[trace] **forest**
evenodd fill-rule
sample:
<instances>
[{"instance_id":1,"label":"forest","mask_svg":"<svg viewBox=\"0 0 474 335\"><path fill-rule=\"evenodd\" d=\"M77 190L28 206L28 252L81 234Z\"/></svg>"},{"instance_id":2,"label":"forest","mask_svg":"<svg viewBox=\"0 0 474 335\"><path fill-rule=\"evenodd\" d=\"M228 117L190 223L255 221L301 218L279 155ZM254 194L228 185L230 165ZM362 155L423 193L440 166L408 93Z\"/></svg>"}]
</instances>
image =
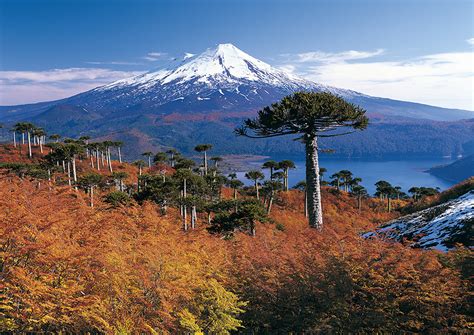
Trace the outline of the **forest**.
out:
<instances>
[{"instance_id":1,"label":"forest","mask_svg":"<svg viewBox=\"0 0 474 335\"><path fill-rule=\"evenodd\" d=\"M376 238L364 239L361 234L415 207L428 206L444 196L434 189L418 187L410 188L410 196L383 180L377 182L377 194L368 195L359 178L346 169L328 177L323 166L319 170L324 229L315 229L308 224L307 184L303 181L290 190L287 180L293 166L291 161L266 161L261 168L272 171L267 181L260 169L248 171L245 176L252 184L248 187L232 173L225 176L220 170L221 157L211 155L212 144L197 144L194 157L186 157L175 150L143 153L143 159L129 163L121 155L122 142L94 142L88 137L73 139L50 134L30 123L17 123L12 131L14 142L0 147L0 183L1 271L0 330L7 333L213 334L364 333L472 333L472 251L460 245L448 253L410 248L402 244Z\"/></svg>"}]
</instances>

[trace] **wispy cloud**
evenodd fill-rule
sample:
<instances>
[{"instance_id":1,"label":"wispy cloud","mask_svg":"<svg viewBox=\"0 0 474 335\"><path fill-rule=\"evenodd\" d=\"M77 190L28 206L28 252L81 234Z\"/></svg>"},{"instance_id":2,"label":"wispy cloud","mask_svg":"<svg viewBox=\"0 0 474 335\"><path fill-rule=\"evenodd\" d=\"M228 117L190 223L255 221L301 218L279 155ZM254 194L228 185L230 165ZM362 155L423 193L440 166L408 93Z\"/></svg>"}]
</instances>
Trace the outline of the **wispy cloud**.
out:
<instances>
[{"instance_id":1,"label":"wispy cloud","mask_svg":"<svg viewBox=\"0 0 474 335\"><path fill-rule=\"evenodd\" d=\"M384 53L381 49L374 52L356 51L350 51L339 53L312 52L312 57L303 58L300 54L294 55L294 60L285 62L279 68L317 82L338 87L351 89L371 95L430 104L439 106L474 110L473 92L474 88L474 52L452 52L427 55L415 58L395 61L391 60L374 61L367 58ZM310 58L314 61L305 61ZM384 57L389 58L390 54Z\"/></svg>"},{"instance_id":2,"label":"wispy cloud","mask_svg":"<svg viewBox=\"0 0 474 335\"><path fill-rule=\"evenodd\" d=\"M474 37L466 40L468 44L473 45L474 45Z\"/></svg>"},{"instance_id":3,"label":"wispy cloud","mask_svg":"<svg viewBox=\"0 0 474 335\"><path fill-rule=\"evenodd\" d=\"M124 65L128 66L129 65L133 66L138 65L144 65L144 63L138 62L117 61L111 61L107 62L99 61L89 61L84 63L87 63L85 64L98 65Z\"/></svg>"},{"instance_id":4,"label":"wispy cloud","mask_svg":"<svg viewBox=\"0 0 474 335\"><path fill-rule=\"evenodd\" d=\"M142 57L144 59L148 61L156 61L162 59L167 56L167 53L163 52L149 52L146 56Z\"/></svg>"},{"instance_id":5,"label":"wispy cloud","mask_svg":"<svg viewBox=\"0 0 474 335\"><path fill-rule=\"evenodd\" d=\"M137 75L143 73L136 71L121 71L99 68L69 68L65 69L54 69L43 71L0 71L0 105L11 105L58 99L66 97L121 79Z\"/></svg>"},{"instance_id":6,"label":"wispy cloud","mask_svg":"<svg viewBox=\"0 0 474 335\"><path fill-rule=\"evenodd\" d=\"M353 50L345 51L337 53L330 53L319 51L315 51L296 54L295 60L298 62L307 63L321 62L328 63L333 63L354 60L369 58L380 55L381 55L386 51L383 49L378 49L374 51L359 51Z\"/></svg>"}]
</instances>

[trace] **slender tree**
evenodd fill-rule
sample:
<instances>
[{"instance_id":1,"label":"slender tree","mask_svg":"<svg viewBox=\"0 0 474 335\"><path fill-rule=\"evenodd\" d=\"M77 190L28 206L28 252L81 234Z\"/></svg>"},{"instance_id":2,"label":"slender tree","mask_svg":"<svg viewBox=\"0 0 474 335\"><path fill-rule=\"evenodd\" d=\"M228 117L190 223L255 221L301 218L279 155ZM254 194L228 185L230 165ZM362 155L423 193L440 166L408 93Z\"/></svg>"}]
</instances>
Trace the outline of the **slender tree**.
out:
<instances>
[{"instance_id":1,"label":"slender tree","mask_svg":"<svg viewBox=\"0 0 474 335\"><path fill-rule=\"evenodd\" d=\"M311 227L321 229L323 224L321 201L318 150L318 139L324 137L331 137L343 135L358 130L364 130L368 124L368 119L365 115L365 110L360 107L347 102L342 98L327 92L313 93L300 92L284 98L282 101L260 110L256 119L247 119L242 127L235 130L238 135L256 138L272 137L286 135L299 135L306 148L306 176L308 195L309 222ZM341 131L345 128L350 128L352 131Z\"/></svg>"},{"instance_id":2,"label":"slender tree","mask_svg":"<svg viewBox=\"0 0 474 335\"><path fill-rule=\"evenodd\" d=\"M304 194L304 211L305 217L308 217L308 213L307 198L306 181L299 181L293 188L302 191Z\"/></svg>"},{"instance_id":3,"label":"slender tree","mask_svg":"<svg viewBox=\"0 0 474 335\"><path fill-rule=\"evenodd\" d=\"M214 163L214 164L215 169L218 169L218 165L220 161L221 163L223 160L223 158L218 156L213 156L215 157L211 157L211 159Z\"/></svg>"},{"instance_id":4,"label":"slender tree","mask_svg":"<svg viewBox=\"0 0 474 335\"><path fill-rule=\"evenodd\" d=\"M289 189L289 171L290 169L294 169L296 167L294 162L290 160L284 160L278 163L279 170L280 169L282 169L284 173L284 187L287 192Z\"/></svg>"},{"instance_id":5,"label":"slender tree","mask_svg":"<svg viewBox=\"0 0 474 335\"><path fill-rule=\"evenodd\" d=\"M112 177L114 181L118 181L118 190L122 192L124 192L124 185L123 181L127 178L128 178L128 174L125 172L121 171L119 172L114 172L112 175Z\"/></svg>"},{"instance_id":6,"label":"slender tree","mask_svg":"<svg viewBox=\"0 0 474 335\"><path fill-rule=\"evenodd\" d=\"M49 140L50 139L57 143L60 141L58 140L62 137L58 134L53 134L49 136Z\"/></svg>"},{"instance_id":7,"label":"slender tree","mask_svg":"<svg viewBox=\"0 0 474 335\"><path fill-rule=\"evenodd\" d=\"M90 197L90 207L94 207L94 188L100 184L102 180L102 176L100 174L94 173L88 173L80 178L79 181L79 185L80 185L87 190L88 190Z\"/></svg>"},{"instance_id":8,"label":"slender tree","mask_svg":"<svg viewBox=\"0 0 474 335\"><path fill-rule=\"evenodd\" d=\"M207 175L208 168L207 159L207 151L208 151L213 148L211 144L199 144L193 149L196 151L200 153L202 152L203 154L203 160L204 174Z\"/></svg>"},{"instance_id":9,"label":"slender tree","mask_svg":"<svg viewBox=\"0 0 474 335\"><path fill-rule=\"evenodd\" d=\"M144 156L148 158L148 167L151 168L151 158L153 155L153 153L148 151L149 152L146 152L142 153L142 156Z\"/></svg>"},{"instance_id":10,"label":"slender tree","mask_svg":"<svg viewBox=\"0 0 474 335\"><path fill-rule=\"evenodd\" d=\"M270 180L273 180L273 177L274 171L278 169L279 168L279 164L275 161L274 160L271 160L267 161L262 164L262 168L264 169L268 169L270 172Z\"/></svg>"},{"instance_id":11,"label":"slender tree","mask_svg":"<svg viewBox=\"0 0 474 335\"><path fill-rule=\"evenodd\" d=\"M367 191L363 186L359 185L356 185L352 187L351 192L357 199L357 206L360 213L362 206L362 198L367 196Z\"/></svg>"},{"instance_id":12,"label":"slender tree","mask_svg":"<svg viewBox=\"0 0 474 335\"><path fill-rule=\"evenodd\" d=\"M256 193L257 200L258 199L260 199L259 194L259 181L263 180L264 179L264 175L261 171L257 170L250 170L252 171L248 171L245 175L246 178L254 182L254 186Z\"/></svg>"}]
</instances>

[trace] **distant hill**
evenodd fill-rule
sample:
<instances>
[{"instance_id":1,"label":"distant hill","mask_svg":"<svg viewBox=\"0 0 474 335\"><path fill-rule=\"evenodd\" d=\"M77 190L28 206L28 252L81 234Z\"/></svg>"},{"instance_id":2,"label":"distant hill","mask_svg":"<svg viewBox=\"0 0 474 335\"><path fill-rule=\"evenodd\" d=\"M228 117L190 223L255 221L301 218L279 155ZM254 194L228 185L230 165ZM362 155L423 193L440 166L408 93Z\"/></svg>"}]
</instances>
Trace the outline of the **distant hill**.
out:
<instances>
[{"instance_id":1,"label":"distant hill","mask_svg":"<svg viewBox=\"0 0 474 335\"><path fill-rule=\"evenodd\" d=\"M448 180L458 182L468 178L474 175L474 154L458 160L452 163L447 165L437 166L429 169L429 173L438 177Z\"/></svg>"}]
</instances>

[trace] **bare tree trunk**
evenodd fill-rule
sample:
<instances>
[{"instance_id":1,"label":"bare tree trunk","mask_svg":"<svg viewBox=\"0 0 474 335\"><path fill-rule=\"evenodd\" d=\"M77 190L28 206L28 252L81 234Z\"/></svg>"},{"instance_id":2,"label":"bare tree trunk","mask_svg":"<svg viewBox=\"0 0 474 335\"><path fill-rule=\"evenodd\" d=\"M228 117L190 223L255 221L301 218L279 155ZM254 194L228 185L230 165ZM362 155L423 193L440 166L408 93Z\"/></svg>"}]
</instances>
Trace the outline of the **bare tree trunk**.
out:
<instances>
[{"instance_id":1,"label":"bare tree trunk","mask_svg":"<svg viewBox=\"0 0 474 335\"><path fill-rule=\"evenodd\" d=\"M387 209L390 214L391 211L391 200L390 196L387 196Z\"/></svg>"},{"instance_id":2,"label":"bare tree trunk","mask_svg":"<svg viewBox=\"0 0 474 335\"><path fill-rule=\"evenodd\" d=\"M43 153L43 146L42 137L40 137L39 140L40 152Z\"/></svg>"},{"instance_id":3,"label":"bare tree trunk","mask_svg":"<svg viewBox=\"0 0 474 335\"><path fill-rule=\"evenodd\" d=\"M13 142L15 149L17 147L16 138L16 131L13 131Z\"/></svg>"},{"instance_id":4,"label":"bare tree trunk","mask_svg":"<svg viewBox=\"0 0 474 335\"><path fill-rule=\"evenodd\" d=\"M255 180L255 182L256 196L258 201L260 199L259 195L259 191L258 182L259 181Z\"/></svg>"},{"instance_id":5,"label":"bare tree trunk","mask_svg":"<svg viewBox=\"0 0 474 335\"><path fill-rule=\"evenodd\" d=\"M25 134L26 133L22 132L22 143L24 146L25 142Z\"/></svg>"},{"instance_id":6,"label":"bare tree trunk","mask_svg":"<svg viewBox=\"0 0 474 335\"><path fill-rule=\"evenodd\" d=\"M72 160L72 165L73 179L76 184L77 181L77 174L76 165L75 156L73 156L71 162Z\"/></svg>"},{"instance_id":7,"label":"bare tree trunk","mask_svg":"<svg viewBox=\"0 0 474 335\"><path fill-rule=\"evenodd\" d=\"M32 158L32 154L31 141L31 136L29 131L27 132L28 144L28 152L29 158Z\"/></svg>"},{"instance_id":8,"label":"bare tree trunk","mask_svg":"<svg viewBox=\"0 0 474 335\"><path fill-rule=\"evenodd\" d=\"M111 155L110 148L107 148L106 154L108 163L109 165L109 170L112 174L113 170L112 165Z\"/></svg>"},{"instance_id":9,"label":"bare tree trunk","mask_svg":"<svg viewBox=\"0 0 474 335\"><path fill-rule=\"evenodd\" d=\"M191 217L191 228L194 229L195 229L197 219L196 206L194 205L192 206Z\"/></svg>"},{"instance_id":10,"label":"bare tree trunk","mask_svg":"<svg viewBox=\"0 0 474 335\"><path fill-rule=\"evenodd\" d=\"M148 156L148 167L151 168L151 156Z\"/></svg>"},{"instance_id":11,"label":"bare tree trunk","mask_svg":"<svg viewBox=\"0 0 474 335\"><path fill-rule=\"evenodd\" d=\"M306 135L305 139L306 151L306 179L308 198L308 205L309 223L312 228L322 229L323 222L321 202L319 168L317 140L317 136L312 136Z\"/></svg>"},{"instance_id":12,"label":"bare tree trunk","mask_svg":"<svg viewBox=\"0 0 474 335\"><path fill-rule=\"evenodd\" d=\"M68 185L71 186L72 186L71 179L71 165L69 160L67 163L67 167L68 181Z\"/></svg>"},{"instance_id":13,"label":"bare tree trunk","mask_svg":"<svg viewBox=\"0 0 474 335\"><path fill-rule=\"evenodd\" d=\"M186 232L188 228L187 219L187 208L186 204L187 190L187 183L185 178L183 181L183 203L184 201L183 208L183 223L184 229Z\"/></svg>"},{"instance_id":14,"label":"bare tree trunk","mask_svg":"<svg viewBox=\"0 0 474 335\"><path fill-rule=\"evenodd\" d=\"M94 205L93 194L94 186L91 186L90 189L90 205L93 209Z\"/></svg>"},{"instance_id":15,"label":"bare tree trunk","mask_svg":"<svg viewBox=\"0 0 474 335\"><path fill-rule=\"evenodd\" d=\"M122 163L121 149L120 146L117 147L118 153L119 162Z\"/></svg>"},{"instance_id":16,"label":"bare tree trunk","mask_svg":"<svg viewBox=\"0 0 474 335\"><path fill-rule=\"evenodd\" d=\"M96 150L96 158L97 170L100 171L100 163L99 150Z\"/></svg>"},{"instance_id":17,"label":"bare tree trunk","mask_svg":"<svg viewBox=\"0 0 474 335\"><path fill-rule=\"evenodd\" d=\"M272 194L271 194L268 202L267 211L267 215L269 215L270 214L273 202L273 197L274 199L273 192L272 190Z\"/></svg>"},{"instance_id":18,"label":"bare tree trunk","mask_svg":"<svg viewBox=\"0 0 474 335\"><path fill-rule=\"evenodd\" d=\"M206 176L208 171L207 160L207 153L208 152L204 151L204 171Z\"/></svg>"}]
</instances>

